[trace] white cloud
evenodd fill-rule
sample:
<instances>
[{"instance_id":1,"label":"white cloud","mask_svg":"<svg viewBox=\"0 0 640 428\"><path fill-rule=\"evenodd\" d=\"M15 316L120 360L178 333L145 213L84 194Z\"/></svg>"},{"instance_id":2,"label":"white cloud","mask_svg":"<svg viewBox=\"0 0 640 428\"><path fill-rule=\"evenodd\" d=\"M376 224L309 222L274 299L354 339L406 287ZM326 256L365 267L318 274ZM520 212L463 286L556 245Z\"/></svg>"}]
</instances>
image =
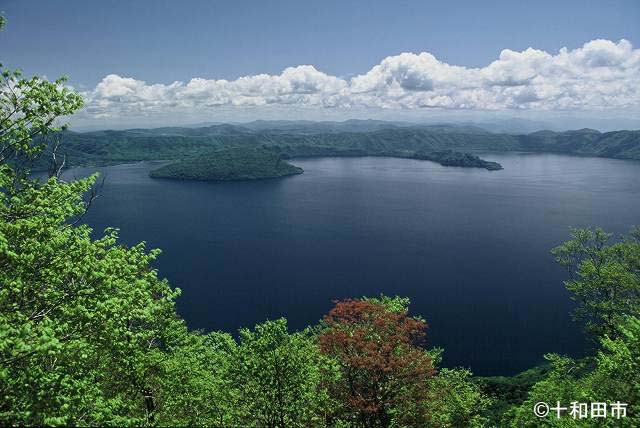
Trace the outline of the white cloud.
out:
<instances>
[{"instance_id":1,"label":"white cloud","mask_svg":"<svg viewBox=\"0 0 640 428\"><path fill-rule=\"evenodd\" d=\"M421 109L426 108L505 111L514 110L546 111L567 110L621 110L640 107L640 49L636 49L627 41L593 40L574 50L564 48L553 54L531 48L518 52L506 49L501 52L498 59L481 69L447 64L428 53L404 53L386 58L367 72L347 79L329 75L307 65L286 68L280 75L263 74L243 77L231 81L194 78L188 82L174 82L170 84L149 84L143 81L111 74L107 76L92 90L83 92L88 104L82 114L93 118L143 116L176 112L185 114L225 108L277 106L283 108L289 107L391 109Z\"/></svg>"}]
</instances>

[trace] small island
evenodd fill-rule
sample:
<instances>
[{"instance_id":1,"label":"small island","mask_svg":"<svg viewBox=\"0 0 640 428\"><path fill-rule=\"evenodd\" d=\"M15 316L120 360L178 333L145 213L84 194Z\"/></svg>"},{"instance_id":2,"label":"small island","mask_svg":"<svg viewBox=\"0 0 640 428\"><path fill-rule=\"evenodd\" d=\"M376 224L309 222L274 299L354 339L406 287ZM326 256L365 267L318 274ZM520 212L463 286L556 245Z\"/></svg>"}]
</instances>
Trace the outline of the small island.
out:
<instances>
[{"instance_id":1,"label":"small island","mask_svg":"<svg viewBox=\"0 0 640 428\"><path fill-rule=\"evenodd\" d=\"M236 148L218 151L205 156L188 158L166 165L151 171L149 175L153 178L206 181L224 181L253 180L275 178L303 173L302 168L294 166L283 160L279 154L261 149L248 149Z\"/></svg>"}]
</instances>

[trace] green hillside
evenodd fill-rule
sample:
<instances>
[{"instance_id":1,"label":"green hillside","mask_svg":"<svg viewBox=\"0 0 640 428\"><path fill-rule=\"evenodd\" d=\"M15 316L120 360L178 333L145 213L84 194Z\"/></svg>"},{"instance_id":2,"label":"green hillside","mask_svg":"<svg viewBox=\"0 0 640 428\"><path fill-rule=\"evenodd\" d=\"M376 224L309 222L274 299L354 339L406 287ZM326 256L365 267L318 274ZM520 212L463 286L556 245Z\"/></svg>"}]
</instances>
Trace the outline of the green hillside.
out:
<instances>
[{"instance_id":1,"label":"green hillside","mask_svg":"<svg viewBox=\"0 0 640 428\"><path fill-rule=\"evenodd\" d=\"M260 148L279 154L284 158L330 156L391 156L412 157L406 154L429 153L451 150L466 153L484 151L521 151L559 153L625 159L640 159L640 131L621 131L602 133L589 129L563 132L541 131L525 135L496 134L469 127L441 126L427 126L399 127L389 124L387 128L378 129L383 125L378 124L371 130L353 132L346 124L337 129L302 123L296 127L290 126L274 129L261 127L257 129L234 125L221 125L199 128L175 128L137 129L118 131L103 131L83 133L65 132L60 135L62 144L59 150L67 155L67 166L105 165L146 160L181 160L196 157L207 157L221 150L236 148ZM352 129L365 129L360 125Z\"/></svg>"}]
</instances>

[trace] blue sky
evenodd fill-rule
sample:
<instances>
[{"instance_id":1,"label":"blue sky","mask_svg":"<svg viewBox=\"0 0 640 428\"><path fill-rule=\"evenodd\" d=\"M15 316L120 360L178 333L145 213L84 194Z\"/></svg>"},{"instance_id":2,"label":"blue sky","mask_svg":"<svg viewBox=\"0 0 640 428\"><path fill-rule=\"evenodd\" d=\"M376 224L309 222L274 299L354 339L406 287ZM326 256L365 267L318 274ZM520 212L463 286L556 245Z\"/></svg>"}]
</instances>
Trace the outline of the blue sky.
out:
<instances>
[{"instance_id":1,"label":"blue sky","mask_svg":"<svg viewBox=\"0 0 640 428\"><path fill-rule=\"evenodd\" d=\"M163 121L167 113L182 122L239 116L249 118L286 118L302 106L305 117L346 116L376 116L380 112L396 117L410 109L409 117L422 115L425 107L431 112L498 111L502 112L593 111L605 110L613 118L631 115L638 106L633 87L637 80L635 59L640 41L640 3L636 0L585 1L357 1L150 1L2 0L0 6L9 23L0 37L0 57L4 65L52 78L65 73L74 87L87 92L89 107L79 120L101 120L115 124L139 116L141 122ZM625 79L626 98L611 101L607 91L620 92L620 87L606 87L575 104L549 86L563 87L567 80L551 82L560 73L554 70L517 90L497 88L523 84L518 79L533 81L524 68L564 67L562 58L543 60L531 54L506 59L504 67L497 71L487 69L481 73L484 81L489 73L492 89L483 96L475 92L486 90L486 81L473 93L450 80L441 64L481 70L500 58L504 48L521 53L530 47L555 57L563 46L575 53L571 68L586 61L601 68L585 70L584 74L601 80L603 67L616 67L605 77L614 80ZM241 76L255 76L263 73L280 79L238 82L232 87L219 84L221 78L233 82ZM383 66L387 73L369 73L386 58L397 58ZM300 69L281 77L284 69L301 65L313 66L313 70ZM612 44L585 47L585 43L600 39ZM185 87L197 77L198 91ZM258 87L270 87L256 99L255 93ZM475 80L469 73L457 77L463 81ZM495 84L495 72L507 80ZM183 89L169 86L174 82L183 82ZM352 78L362 77L355 91ZM416 57L398 57L402 52L413 53ZM174 100L163 104L153 96ZM587 80L575 89L592 86ZM418 55L424 52L439 62ZM381 79L393 84L382 88ZM362 97L365 92L376 97Z\"/></svg>"}]
</instances>

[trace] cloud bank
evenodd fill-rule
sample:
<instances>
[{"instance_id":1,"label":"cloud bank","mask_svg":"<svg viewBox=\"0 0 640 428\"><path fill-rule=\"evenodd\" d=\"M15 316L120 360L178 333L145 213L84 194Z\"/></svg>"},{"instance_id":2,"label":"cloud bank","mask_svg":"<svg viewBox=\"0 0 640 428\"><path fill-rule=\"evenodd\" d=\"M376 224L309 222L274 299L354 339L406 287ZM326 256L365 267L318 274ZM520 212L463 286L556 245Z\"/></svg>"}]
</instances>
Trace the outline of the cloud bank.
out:
<instances>
[{"instance_id":1,"label":"cloud bank","mask_svg":"<svg viewBox=\"0 0 640 428\"><path fill-rule=\"evenodd\" d=\"M358 108L412 110L426 109L504 111L580 111L637 109L640 105L640 49L634 49L630 41L593 40L574 50L564 48L553 54L531 48L518 52L506 49L501 52L498 59L481 68L471 68L444 63L429 53L404 53L386 58L367 72L350 78L342 78L324 73L309 64L286 68L280 75L261 74L241 77L235 80L222 80L194 78L187 82L176 81L170 84L152 84L132 78L111 74L103 78L93 90L84 91L86 106L82 114L95 119L140 116L178 112L185 113L244 107L259 108L274 106L279 108L354 109Z\"/></svg>"}]
</instances>

